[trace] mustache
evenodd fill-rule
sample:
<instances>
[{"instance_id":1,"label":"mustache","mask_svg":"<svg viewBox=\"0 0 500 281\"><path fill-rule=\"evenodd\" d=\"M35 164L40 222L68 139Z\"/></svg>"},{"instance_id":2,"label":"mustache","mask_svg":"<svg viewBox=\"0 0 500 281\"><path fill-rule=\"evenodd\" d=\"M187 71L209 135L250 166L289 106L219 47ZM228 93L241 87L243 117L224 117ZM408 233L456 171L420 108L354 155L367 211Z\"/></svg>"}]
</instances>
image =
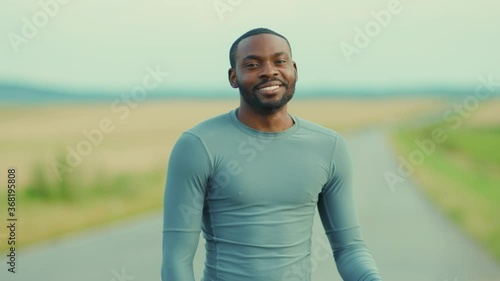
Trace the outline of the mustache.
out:
<instances>
[{"instance_id":1,"label":"mustache","mask_svg":"<svg viewBox=\"0 0 500 281\"><path fill-rule=\"evenodd\" d=\"M268 79L259 83L259 84L254 87L254 90L256 90L260 87L265 84L273 81L277 81L281 83L286 89L288 88L288 84L281 80L282 79L276 78L272 78L274 79Z\"/></svg>"}]
</instances>

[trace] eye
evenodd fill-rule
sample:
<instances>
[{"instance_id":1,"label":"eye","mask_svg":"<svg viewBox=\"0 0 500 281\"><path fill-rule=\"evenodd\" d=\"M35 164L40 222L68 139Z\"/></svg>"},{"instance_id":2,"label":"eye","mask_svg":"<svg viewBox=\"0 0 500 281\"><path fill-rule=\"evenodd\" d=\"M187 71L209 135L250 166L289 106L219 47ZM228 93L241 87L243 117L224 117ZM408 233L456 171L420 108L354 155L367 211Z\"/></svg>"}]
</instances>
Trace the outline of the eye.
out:
<instances>
[{"instance_id":1,"label":"eye","mask_svg":"<svg viewBox=\"0 0 500 281\"><path fill-rule=\"evenodd\" d=\"M258 66L256 63L247 63L245 66L245 67L250 68L254 68Z\"/></svg>"},{"instance_id":2,"label":"eye","mask_svg":"<svg viewBox=\"0 0 500 281\"><path fill-rule=\"evenodd\" d=\"M286 63L286 60L282 59L279 59L277 60L276 61L277 64L282 64Z\"/></svg>"}]
</instances>

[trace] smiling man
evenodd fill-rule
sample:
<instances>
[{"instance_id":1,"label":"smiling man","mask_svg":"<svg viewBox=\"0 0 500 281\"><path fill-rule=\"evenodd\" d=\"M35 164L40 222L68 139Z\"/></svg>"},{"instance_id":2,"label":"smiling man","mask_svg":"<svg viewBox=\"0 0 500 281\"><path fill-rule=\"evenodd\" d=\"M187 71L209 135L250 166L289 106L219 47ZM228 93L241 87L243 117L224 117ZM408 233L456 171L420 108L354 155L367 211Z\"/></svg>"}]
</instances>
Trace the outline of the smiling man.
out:
<instances>
[{"instance_id":1,"label":"smiling man","mask_svg":"<svg viewBox=\"0 0 500 281\"><path fill-rule=\"evenodd\" d=\"M339 273L345 281L370 281L381 280L376 265L361 237L353 200L350 156L343 138L336 132L287 113L287 104L293 97L298 76L288 39L270 29L258 28L245 33L234 42L230 50L229 83L234 88L239 88L241 105L237 109L205 121L183 133L177 142L170 156L164 202L162 281L194 281L193 262L201 231L206 241L206 257L203 281L311 281L311 239L314 214L317 209L334 255Z\"/></svg>"}]
</instances>

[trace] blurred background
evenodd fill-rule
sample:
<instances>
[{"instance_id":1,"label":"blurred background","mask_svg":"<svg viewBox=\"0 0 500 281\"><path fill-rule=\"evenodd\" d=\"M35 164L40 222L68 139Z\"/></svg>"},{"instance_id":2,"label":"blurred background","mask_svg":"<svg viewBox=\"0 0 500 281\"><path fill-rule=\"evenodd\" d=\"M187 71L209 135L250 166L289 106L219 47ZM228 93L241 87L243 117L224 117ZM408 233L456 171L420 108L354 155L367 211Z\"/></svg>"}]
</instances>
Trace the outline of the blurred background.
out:
<instances>
[{"instance_id":1,"label":"blurred background","mask_svg":"<svg viewBox=\"0 0 500 281\"><path fill-rule=\"evenodd\" d=\"M232 0L144 1L8 0L0 2L0 152L0 220L1 280L159 280L163 191L169 154L179 135L199 122L238 107L239 93L228 85L229 47L245 31L258 27L269 28L288 37L299 75L295 96L288 107L291 113L345 134L353 154L356 177L356 199L363 234L385 280L500 280L500 69L499 2L494 0L464 1L334 1ZM9 272L11 232L8 227L8 168L16 171L15 273ZM317 266L312 268L314 280L340 280L332 259L325 260L312 256ZM194 266L198 280L203 266L202 239ZM324 239L320 222L316 220L314 246Z\"/></svg>"}]
</instances>

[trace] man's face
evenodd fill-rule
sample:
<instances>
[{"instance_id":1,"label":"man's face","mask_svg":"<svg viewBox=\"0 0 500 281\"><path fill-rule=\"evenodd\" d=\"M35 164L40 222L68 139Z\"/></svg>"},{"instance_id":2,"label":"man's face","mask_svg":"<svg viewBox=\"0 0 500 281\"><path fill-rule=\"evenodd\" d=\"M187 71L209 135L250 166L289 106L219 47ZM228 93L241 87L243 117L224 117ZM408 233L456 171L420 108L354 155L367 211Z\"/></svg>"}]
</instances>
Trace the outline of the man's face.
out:
<instances>
[{"instance_id":1,"label":"man's face","mask_svg":"<svg viewBox=\"0 0 500 281\"><path fill-rule=\"evenodd\" d=\"M230 83L233 88L239 88L240 94L244 101L252 108L262 113L270 113L275 112L282 108L293 96L295 89L295 85L297 78L297 70L295 62L292 61L288 44L283 38L269 34L260 34L243 39L238 45L235 58L235 66L229 70L229 77Z\"/></svg>"}]
</instances>

